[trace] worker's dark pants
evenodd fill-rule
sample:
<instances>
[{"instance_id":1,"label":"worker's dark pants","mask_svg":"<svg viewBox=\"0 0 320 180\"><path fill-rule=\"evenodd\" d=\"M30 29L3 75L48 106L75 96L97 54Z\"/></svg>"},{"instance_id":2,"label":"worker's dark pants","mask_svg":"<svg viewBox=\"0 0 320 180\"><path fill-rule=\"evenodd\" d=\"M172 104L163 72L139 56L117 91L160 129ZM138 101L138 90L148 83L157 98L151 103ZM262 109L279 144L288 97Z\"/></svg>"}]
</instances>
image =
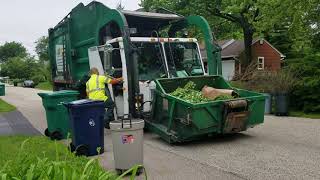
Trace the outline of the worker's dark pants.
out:
<instances>
[{"instance_id":1,"label":"worker's dark pants","mask_svg":"<svg viewBox=\"0 0 320 180\"><path fill-rule=\"evenodd\" d=\"M109 122L114 120L114 112L113 114L114 107L114 103L111 97L109 96L107 100L105 102L105 108L107 108L107 110L104 117L105 125L108 124L109 124Z\"/></svg>"}]
</instances>

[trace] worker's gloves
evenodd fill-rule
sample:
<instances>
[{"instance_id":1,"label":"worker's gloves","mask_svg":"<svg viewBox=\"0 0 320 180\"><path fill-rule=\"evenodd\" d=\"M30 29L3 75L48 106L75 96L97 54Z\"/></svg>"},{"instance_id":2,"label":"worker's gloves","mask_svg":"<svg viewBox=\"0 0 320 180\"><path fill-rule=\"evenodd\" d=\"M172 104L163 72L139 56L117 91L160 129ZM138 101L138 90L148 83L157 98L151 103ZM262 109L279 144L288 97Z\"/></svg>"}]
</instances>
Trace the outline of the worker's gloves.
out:
<instances>
[{"instance_id":1,"label":"worker's gloves","mask_svg":"<svg viewBox=\"0 0 320 180\"><path fill-rule=\"evenodd\" d=\"M123 78L122 77L120 78L113 78L110 82L110 84L114 85L117 84L121 84L123 82Z\"/></svg>"}]
</instances>

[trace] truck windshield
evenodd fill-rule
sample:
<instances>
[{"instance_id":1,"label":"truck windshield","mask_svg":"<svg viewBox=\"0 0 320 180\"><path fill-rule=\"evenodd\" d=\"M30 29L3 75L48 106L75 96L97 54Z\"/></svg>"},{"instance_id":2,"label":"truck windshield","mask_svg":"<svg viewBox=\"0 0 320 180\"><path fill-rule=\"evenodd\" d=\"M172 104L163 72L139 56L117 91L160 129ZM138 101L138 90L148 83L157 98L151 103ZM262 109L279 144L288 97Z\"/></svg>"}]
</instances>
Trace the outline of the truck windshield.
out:
<instances>
[{"instance_id":1,"label":"truck windshield","mask_svg":"<svg viewBox=\"0 0 320 180\"><path fill-rule=\"evenodd\" d=\"M164 46L168 63L169 69L171 75L177 77L181 77L199 75L203 75L204 73L202 67L202 65L199 53L197 46L197 44L193 42L167 42L163 44L165 45Z\"/></svg>"},{"instance_id":2,"label":"truck windshield","mask_svg":"<svg viewBox=\"0 0 320 180\"><path fill-rule=\"evenodd\" d=\"M139 75L139 80L153 80L157 78L162 78L167 77L166 73L165 62L161 44L156 42L133 42L134 48L134 53L132 57L137 58Z\"/></svg>"}]
</instances>

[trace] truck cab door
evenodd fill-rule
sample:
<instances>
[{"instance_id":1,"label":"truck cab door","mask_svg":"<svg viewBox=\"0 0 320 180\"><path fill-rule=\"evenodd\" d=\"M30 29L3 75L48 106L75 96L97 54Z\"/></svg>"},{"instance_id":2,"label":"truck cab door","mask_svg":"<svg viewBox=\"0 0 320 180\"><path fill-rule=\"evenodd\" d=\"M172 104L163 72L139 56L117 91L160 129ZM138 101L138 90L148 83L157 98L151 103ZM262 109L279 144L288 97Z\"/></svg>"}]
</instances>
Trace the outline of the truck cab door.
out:
<instances>
[{"instance_id":1,"label":"truck cab door","mask_svg":"<svg viewBox=\"0 0 320 180\"><path fill-rule=\"evenodd\" d=\"M116 120L118 116L122 116L129 113L128 92L128 85L127 70L126 63L125 54L122 42L114 42L114 43L96 47L91 47L88 51L90 68L95 67L99 70L99 74L103 74L107 76L111 76L115 78L123 77L123 83L121 84L113 85L109 84L107 85L108 89L106 92L107 96L112 98L115 104L115 108L114 111Z\"/></svg>"}]
</instances>

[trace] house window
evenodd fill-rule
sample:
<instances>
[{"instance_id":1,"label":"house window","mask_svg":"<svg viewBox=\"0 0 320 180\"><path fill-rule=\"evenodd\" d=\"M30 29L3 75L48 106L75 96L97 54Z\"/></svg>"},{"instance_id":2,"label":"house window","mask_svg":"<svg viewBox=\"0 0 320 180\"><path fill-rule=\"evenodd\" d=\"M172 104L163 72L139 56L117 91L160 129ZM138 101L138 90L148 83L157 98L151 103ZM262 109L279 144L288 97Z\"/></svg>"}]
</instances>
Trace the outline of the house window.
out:
<instances>
[{"instance_id":1,"label":"house window","mask_svg":"<svg viewBox=\"0 0 320 180\"><path fill-rule=\"evenodd\" d=\"M264 57L258 57L258 61L257 66L258 64L258 70L263 70L264 68Z\"/></svg>"}]
</instances>

